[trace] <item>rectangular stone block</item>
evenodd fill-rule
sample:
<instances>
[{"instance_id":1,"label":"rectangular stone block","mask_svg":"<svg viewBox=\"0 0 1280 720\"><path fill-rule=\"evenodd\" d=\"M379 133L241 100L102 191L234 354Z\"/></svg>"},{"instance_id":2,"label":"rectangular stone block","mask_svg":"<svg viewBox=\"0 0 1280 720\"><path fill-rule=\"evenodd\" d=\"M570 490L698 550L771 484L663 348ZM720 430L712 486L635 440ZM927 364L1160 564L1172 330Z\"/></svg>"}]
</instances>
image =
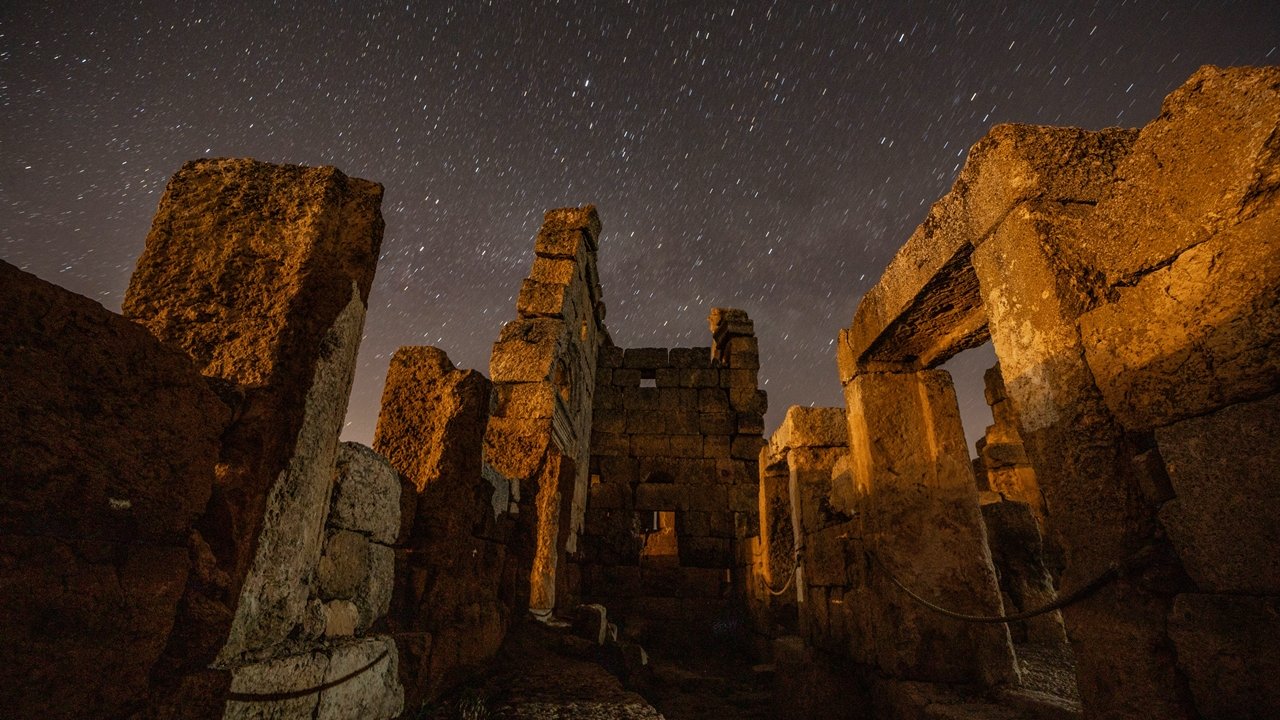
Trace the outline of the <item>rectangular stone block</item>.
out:
<instances>
[{"instance_id":1,"label":"rectangular stone block","mask_svg":"<svg viewBox=\"0 0 1280 720\"><path fill-rule=\"evenodd\" d=\"M555 386L547 382L526 382L524 383L501 383L493 387L493 395L495 400L494 417L505 417L551 418L555 408Z\"/></svg>"},{"instance_id":2,"label":"rectangular stone block","mask_svg":"<svg viewBox=\"0 0 1280 720\"><path fill-rule=\"evenodd\" d=\"M553 259L541 257L535 257L530 272L529 279L543 283L566 285L572 284L578 277L578 263L571 259Z\"/></svg>"},{"instance_id":3,"label":"rectangular stone block","mask_svg":"<svg viewBox=\"0 0 1280 720\"><path fill-rule=\"evenodd\" d=\"M696 434L700 433L699 417L695 407L684 408L682 411L667 413L666 424L669 432L673 434Z\"/></svg>"},{"instance_id":4,"label":"rectangular stone block","mask_svg":"<svg viewBox=\"0 0 1280 720\"><path fill-rule=\"evenodd\" d=\"M1080 324L1086 359L1109 408L1129 430L1145 430L1206 412L1280 388L1280 241L1276 241L1276 228L1280 226L1280 204L1184 251L1171 263L1143 277L1135 286L1117 288L1118 299L1081 316Z\"/></svg>"},{"instance_id":5,"label":"rectangular stone block","mask_svg":"<svg viewBox=\"0 0 1280 720\"><path fill-rule=\"evenodd\" d=\"M548 380L564 325L562 321L550 318L522 318L508 323L501 329L498 341L494 344L490 362L490 374L492 382L542 382Z\"/></svg>"},{"instance_id":6,"label":"rectangular stone block","mask_svg":"<svg viewBox=\"0 0 1280 720\"><path fill-rule=\"evenodd\" d=\"M630 503L631 489L629 483L612 480L598 483L589 486L589 494L588 509L607 510L627 508Z\"/></svg>"},{"instance_id":7,"label":"rectangular stone block","mask_svg":"<svg viewBox=\"0 0 1280 720\"><path fill-rule=\"evenodd\" d=\"M591 440L591 451L592 455L609 456L625 456L630 454L631 447L629 438L626 434L596 431L592 431Z\"/></svg>"},{"instance_id":8,"label":"rectangular stone block","mask_svg":"<svg viewBox=\"0 0 1280 720\"><path fill-rule=\"evenodd\" d=\"M683 510L686 505L687 494L685 486L675 483L641 483L636 486L635 497L635 509L639 511L662 511Z\"/></svg>"},{"instance_id":9,"label":"rectangular stone block","mask_svg":"<svg viewBox=\"0 0 1280 720\"><path fill-rule=\"evenodd\" d=\"M624 353L623 349L613 345L604 345L599 348L597 355L597 366L608 368L621 368L622 366Z\"/></svg>"},{"instance_id":10,"label":"rectangular stone block","mask_svg":"<svg viewBox=\"0 0 1280 720\"><path fill-rule=\"evenodd\" d=\"M710 368L710 347L698 347L696 348L672 348L669 352L669 360L672 367L679 368Z\"/></svg>"},{"instance_id":11,"label":"rectangular stone block","mask_svg":"<svg viewBox=\"0 0 1280 720\"><path fill-rule=\"evenodd\" d=\"M687 387L706 388L716 388L721 386L721 374L719 369L711 368L691 368L681 370L681 376L680 384Z\"/></svg>"},{"instance_id":12,"label":"rectangular stone block","mask_svg":"<svg viewBox=\"0 0 1280 720\"><path fill-rule=\"evenodd\" d=\"M753 413L742 413L737 414L736 433L741 434L752 435L757 436L762 434L764 429L764 420L762 415Z\"/></svg>"},{"instance_id":13,"label":"rectangular stone block","mask_svg":"<svg viewBox=\"0 0 1280 720\"><path fill-rule=\"evenodd\" d=\"M1280 481L1280 394L1260 400L1233 405L1206 416L1190 419L1156 430L1157 443L1176 497L1162 506L1158 515L1189 575L1202 590L1216 592L1280 595Z\"/></svg>"},{"instance_id":14,"label":"rectangular stone block","mask_svg":"<svg viewBox=\"0 0 1280 720\"><path fill-rule=\"evenodd\" d=\"M697 407L698 400L697 391L691 388L665 388L660 391L659 410L669 414L694 412Z\"/></svg>"},{"instance_id":15,"label":"rectangular stone block","mask_svg":"<svg viewBox=\"0 0 1280 720\"><path fill-rule=\"evenodd\" d=\"M524 279L517 300L517 311L521 317L562 317L567 291L569 286L557 284L545 283L530 279Z\"/></svg>"},{"instance_id":16,"label":"rectangular stone block","mask_svg":"<svg viewBox=\"0 0 1280 720\"><path fill-rule=\"evenodd\" d=\"M730 405L736 411L742 413L753 413L762 415L766 413L768 408L766 392L749 387L734 387L730 389L729 394Z\"/></svg>"},{"instance_id":17,"label":"rectangular stone block","mask_svg":"<svg viewBox=\"0 0 1280 720\"><path fill-rule=\"evenodd\" d=\"M670 435L670 451L672 457L681 458L697 458L702 456L703 452L703 440L701 435Z\"/></svg>"},{"instance_id":18,"label":"rectangular stone block","mask_svg":"<svg viewBox=\"0 0 1280 720\"><path fill-rule=\"evenodd\" d=\"M595 389L593 397L593 405L596 410L619 410L623 409L623 389L618 387L614 387L603 385L598 385Z\"/></svg>"},{"instance_id":19,"label":"rectangular stone block","mask_svg":"<svg viewBox=\"0 0 1280 720\"><path fill-rule=\"evenodd\" d=\"M655 371L655 384L660 388L676 388L681 386L681 371L675 368L660 368Z\"/></svg>"},{"instance_id":20,"label":"rectangular stone block","mask_svg":"<svg viewBox=\"0 0 1280 720\"><path fill-rule=\"evenodd\" d=\"M622 389L635 388L639 388L641 380L641 371L637 369L623 368L618 368L613 370L612 374L614 386Z\"/></svg>"},{"instance_id":21,"label":"rectangular stone block","mask_svg":"<svg viewBox=\"0 0 1280 720\"><path fill-rule=\"evenodd\" d=\"M621 433L626 432L627 417L625 411L610 409L595 408L592 415L592 430L605 433Z\"/></svg>"},{"instance_id":22,"label":"rectangular stone block","mask_svg":"<svg viewBox=\"0 0 1280 720\"><path fill-rule=\"evenodd\" d=\"M684 501L684 509L712 512L723 511L728 507L728 499L729 495L727 486L716 484L703 484L705 485L688 486Z\"/></svg>"},{"instance_id":23,"label":"rectangular stone block","mask_svg":"<svg viewBox=\"0 0 1280 720\"><path fill-rule=\"evenodd\" d=\"M575 229L547 232L540 232L535 241L535 252L539 257L554 258L561 258L573 260L586 252L588 241L583 231Z\"/></svg>"},{"instance_id":24,"label":"rectangular stone block","mask_svg":"<svg viewBox=\"0 0 1280 720\"><path fill-rule=\"evenodd\" d=\"M729 484L733 485L758 482L758 474L748 471L748 465L740 460L729 459L725 460L716 460L717 483L722 484Z\"/></svg>"},{"instance_id":25,"label":"rectangular stone block","mask_svg":"<svg viewBox=\"0 0 1280 720\"><path fill-rule=\"evenodd\" d=\"M626 348L624 351L623 368L651 370L667 367L669 364L667 348Z\"/></svg>"},{"instance_id":26,"label":"rectangular stone block","mask_svg":"<svg viewBox=\"0 0 1280 720\"><path fill-rule=\"evenodd\" d=\"M747 460L756 458L759 454L764 445L763 437L752 435L735 435L731 444L731 457L736 459Z\"/></svg>"},{"instance_id":27,"label":"rectangular stone block","mask_svg":"<svg viewBox=\"0 0 1280 720\"><path fill-rule=\"evenodd\" d=\"M712 412L710 413L699 413L698 418L698 429L701 434L708 435L730 435L736 433L738 428L736 415L730 412Z\"/></svg>"},{"instance_id":28,"label":"rectangular stone block","mask_svg":"<svg viewBox=\"0 0 1280 720\"><path fill-rule=\"evenodd\" d=\"M656 435L667 434L666 417L663 413L643 410L628 410L626 414L626 433L633 435Z\"/></svg>"},{"instance_id":29,"label":"rectangular stone block","mask_svg":"<svg viewBox=\"0 0 1280 720\"><path fill-rule=\"evenodd\" d=\"M657 411L661 409L662 392L655 388L645 388L636 386L623 388L623 406L628 411Z\"/></svg>"},{"instance_id":30,"label":"rectangular stone block","mask_svg":"<svg viewBox=\"0 0 1280 720\"><path fill-rule=\"evenodd\" d=\"M711 513L704 511L685 511L676 514L676 529L679 537L692 536L711 536Z\"/></svg>"},{"instance_id":31,"label":"rectangular stone block","mask_svg":"<svg viewBox=\"0 0 1280 720\"><path fill-rule=\"evenodd\" d=\"M699 390L698 398L699 402L699 412L704 413L727 413L734 412L729 402L729 396L727 391L719 388L704 388Z\"/></svg>"},{"instance_id":32,"label":"rectangular stone block","mask_svg":"<svg viewBox=\"0 0 1280 720\"><path fill-rule=\"evenodd\" d=\"M709 513L710 529L709 535L713 537L726 538L731 538L740 537L738 534L738 524L737 517L739 513L727 510Z\"/></svg>"},{"instance_id":33,"label":"rectangular stone block","mask_svg":"<svg viewBox=\"0 0 1280 720\"><path fill-rule=\"evenodd\" d=\"M718 459L726 459L730 458L731 450L731 437L728 435L709 435L703 437L703 457Z\"/></svg>"},{"instance_id":34,"label":"rectangular stone block","mask_svg":"<svg viewBox=\"0 0 1280 720\"><path fill-rule=\"evenodd\" d=\"M1198 711L1205 718L1216 720L1234 720L1240 718L1280 718L1280 686L1275 680L1280 674L1280 656L1275 652L1280 643L1280 600L1273 596L1264 597L1188 594L1177 596L1169 616L1169 631L1177 656L1178 667L1184 672Z\"/></svg>"},{"instance_id":35,"label":"rectangular stone block","mask_svg":"<svg viewBox=\"0 0 1280 720\"><path fill-rule=\"evenodd\" d=\"M593 458L592 465L597 468L603 482L610 482L631 483L639 481L638 468L638 462L632 457L607 457Z\"/></svg>"},{"instance_id":36,"label":"rectangular stone block","mask_svg":"<svg viewBox=\"0 0 1280 720\"><path fill-rule=\"evenodd\" d=\"M670 455L670 447L668 435L635 435L630 437L630 446L631 454L638 457L653 456L665 457Z\"/></svg>"},{"instance_id":37,"label":"rectangular stone block","mask_svg":"<svg viewBox=\"0 0 1280 720\"><path fill-rule=\"evenodd\" d=\"M686 539L681 543L680 552L681 564L692 568L725 568L732 567L734 563L730 540L720 538L710 538L692 537Z\"/></svg>"}]
</instances>

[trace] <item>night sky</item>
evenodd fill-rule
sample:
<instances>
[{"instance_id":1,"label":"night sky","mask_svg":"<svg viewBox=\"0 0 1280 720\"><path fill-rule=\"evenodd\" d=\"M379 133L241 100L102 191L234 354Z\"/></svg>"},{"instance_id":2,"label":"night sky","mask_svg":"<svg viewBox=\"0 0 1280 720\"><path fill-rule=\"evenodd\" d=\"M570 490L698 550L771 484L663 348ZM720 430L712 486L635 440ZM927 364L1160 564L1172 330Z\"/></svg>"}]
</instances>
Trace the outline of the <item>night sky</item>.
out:
<instances>
[{"instance_id":1,"label":"night sky","mask_svg":"<svg viewBox=\"0 0 1280 720\"><path fill-rule=\"evenodd\" d=\"M386 366L398 345L429 344L445 348L458 365L487 371L488 354L532 260L532 240L546 208L595 203L603 219L600 267L611 335L622 346L708 345L707 314L713 305L745 308L757 323L772 430L789 404L842 405L834 359L834 337L934 200L947 192L971 145L997 122L1137 127L1156 117L1161 99L1201 65L1280 64L1280 2L949 2L429 2L425 3L49 2L4 1L0 6L0 258L117 310L166 181L188 158L228 156L335 167L384 184L386 230L345 437L370 441ZM989 422L977 377L994 359L988 347L953 360L971 437Z\"/></svg>"}]
</instances>

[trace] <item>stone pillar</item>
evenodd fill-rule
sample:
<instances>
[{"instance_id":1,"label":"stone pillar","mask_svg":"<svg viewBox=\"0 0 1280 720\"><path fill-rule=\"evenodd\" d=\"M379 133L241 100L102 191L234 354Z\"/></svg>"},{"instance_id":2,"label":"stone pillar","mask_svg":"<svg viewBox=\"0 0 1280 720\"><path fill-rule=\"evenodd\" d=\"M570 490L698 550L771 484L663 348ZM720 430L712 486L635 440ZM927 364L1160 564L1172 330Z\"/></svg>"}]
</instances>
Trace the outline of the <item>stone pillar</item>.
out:
<instances>
[{"instance_id":1,"label":"stone pillar","mask_svg":"<svg viewBox=\"0 0 1280 720\"><path fill-rule=\"evenodd\" d=\"M303 620L311 573L320 556L338 446L383 228L379 207L383 190L377 183L350 178L335 169L272 165L255 161L219 159L190 161L174 176L165 191L122 307L125 315L147 327L162 342L185 351L232 405L237 417L223 439L221 458L202 534L217 569L196 593L235 599L235 618L204 615L189 620L202 628L201 639L221 643L224 662L266 652L288 639ZM208 605L190 595L184 606L193 613ZM209 663L193 663L193 673Z\"/></svg>"},{"instance_id":2,"label":"stone pillar","mask_svg":"<svg viewBox=\"0 0 1280 720\"><path fill-rule=\"evenodd\" d=\"M1086 364L1077 322L1087 303L1072 274L1065 273L1043 244L1049 229L1069 225L1089 209L1029 204L1017 207L972 256L983 292L993 341L1008 392L1019 413L1021 435L1036 468L1052 518L1051 528L1067 552L1067 566L1059 584L1062 591L1071 591L1142 548L1154 534L1154 516L1126 464L1123 431L1107 409ZM1176 685L1176 664L1164 630L1170 599L1136 582L1121 579L1062 611L1076 659L1081 696L1097 717L1187 717L1187 709Z\"/></svg>"},{"instance_id":3,"label":"stone pillar","mask_svg":"<svg viewBox=\"0 0 1280 720\"><path fill-rule=\"evenodd\" d=\"M397 579L388 622L401 652L401 671L408 707L415 708L434 700L458 678L478 668L495 655L508 627L512 591L505 545L510 528L511 489L501 478L483 473L482 450L493 386L479 371L456 369L444 351L431 347L401 347L392 358L384 388L374 446L406 480L405 537L396 557Z\"/></svg>"},{"instance_id":4,"label":"stone pillar","mask_svg":"<svg viewBox=\"0 0 1280 720\"><path fill-rule=\"evenodd\" d=\"M993 414L993 424L988 427L979 448L979 459L983 464L989 489L1007 500L1023 503L1029 506L1042 527L1045 516L1044 503L1034 471L1026 455L1017 425L1018 419L1012 403L1008 398L998 363L984 373L985 399Z\"/></svg>"},{"instance_id":5,"label":"stone pillar","mask_svg":"<svg viewBox=\"0 0 1280 720\"><path fill-rule=\"evenodd\" d=\"M796 541L789 488L789 471L784 456L771 458L769 450L763 449L760 458L761 470L759 490L759 511L760 525L758 570L766 605L772 607L795 605L798 596L793 575L795 570L794 555Z\"/></svg>"},{"instance_id":6,"label":"stone pillar","mask_svg":"<svg viewBox=\"0 0 1280 720\"><path fill-rule=\"evenodd\" d=\"M844 384L853 474L861 504L867 547L906 585L940 605L966 614L1000 615L1002 606L978 506L978 498L951 379L945 371L856 372L857 368L841 367L842 376L852 378ZM1008 630L1001 626L967 624L927 610L894 586L878 566L869 570L878 601L871 611L877 665L891 677L926 681L995 684L1017 680Z\"/></svg>"}]
</instances>

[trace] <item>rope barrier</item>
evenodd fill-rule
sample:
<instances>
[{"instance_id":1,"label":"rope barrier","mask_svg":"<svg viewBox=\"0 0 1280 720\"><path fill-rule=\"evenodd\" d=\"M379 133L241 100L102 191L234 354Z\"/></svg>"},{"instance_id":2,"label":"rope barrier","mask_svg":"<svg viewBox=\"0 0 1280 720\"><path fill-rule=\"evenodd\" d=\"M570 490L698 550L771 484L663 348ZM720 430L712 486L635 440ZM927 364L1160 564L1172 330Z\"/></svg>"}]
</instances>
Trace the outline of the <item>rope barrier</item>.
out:
<instances>
[{"instance_id":1,"label":"rope barrier","mask_svg":"<svg viewBox=\"0 0 1280 720\"><path fill-rule=\"evenodd\" d=\"M801 567L804 546L802 544L796 546L793 552L793 567L786 582L781 589L776 591L766 582L764 584L766 589L771 595L776 596L782 595L788 591L792 584Z\"/></svg>"},{"instance_id":2,"label":"rope barrier","mask_svg":"<svg viewBox=\"0 0 1280 720\"><path fill-rule=\"evenodd\" d=\"M278 702L300 698L327 690L345 683L368 671L388 656L389 651L383 651L379 656L365 666L334 680L300 690L260 693L232 692L227 695L227 701L246 702Z\"/></svg>"},{"instance_id":3,"label":"rope barrier","mask_svg":"<svg viewBox=\"0 0 1280 720\"><path fill-rule=\"evenodd\" d=\"M1106 584L1143 565L1152 558L1154 547L1148 545L1128 557L1124 561L1113 563L1104 571L1089 582L1046 605L1012 615L990 616L969 615L944 608L929 601L914 592L895 576L876 554L869 549L865 552L894 584L909 597L934 612L959 620L972 623L1003 624L1021 621L1067 607L1094 592Z\"/></svg>"}]
</instances>

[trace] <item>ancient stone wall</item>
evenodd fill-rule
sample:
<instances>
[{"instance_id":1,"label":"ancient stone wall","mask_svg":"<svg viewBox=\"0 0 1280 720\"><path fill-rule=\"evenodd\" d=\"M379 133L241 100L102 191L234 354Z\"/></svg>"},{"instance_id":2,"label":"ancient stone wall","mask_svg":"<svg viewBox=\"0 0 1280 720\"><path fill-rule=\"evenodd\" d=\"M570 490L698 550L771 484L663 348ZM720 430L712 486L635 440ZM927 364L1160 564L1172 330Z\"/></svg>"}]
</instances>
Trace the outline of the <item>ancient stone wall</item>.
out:
<instances>
[{"instance_id":1,"label":"ancient stone wall","mask_svg":"<svg viewBox=\"0 0 1280 720\"><path fill-rule=\"evenodd\" d=\"M513 608L515 563L507 563L507 545L512 527L511 502L505 486L496 487L483 475L482 450L492 397L492 384L477 371L456 369L444 352L432 347L402 347L390 362L374 444L406 481L404 541L396 556L396 586L388 622L400 649L400 669L406 692L406 706L414 711L494 656L506 632Z\"/></svg>"},{"instance_id":2,"label":"ancient stone wall","mask_svg":"<svg viewBox=\"0 0 1280 720\"><path fill-rule=\"evenodd\" d=\"M1272 565L1280 507L1274 492L1275 396L1280 387L1279 345L1280 209L1276 199L1280 100L1280 68L1205 69L1166 99L1161 116L1137 133L999 126L974 149L952 192L937 204L862 304L841 344L841 368L847 391L887 363L924 368L991 337L1023 442L1045 501L1049 532L1067 553L1061 591L1069 593L1120 562L1121 577L1064 609L1086 714L1102 717L1259 717L1276 713L1277 695L1263 678L1276 669L1276 654L1257 650L1280 632L1274 620L1278 574ZM1228 682L1217 668L1221 657L1248 658Z\"/></svg>"},{"instance_id":3,"label":"ancient stone wall","mask_svg":"<svg viewBox=\"0 0 1280 720\"><path fill-rule=\"evenodd\" d=\"M743 311L715 309L710 321L715 346L707 348L619 348L607 345L600 349L592 430L590 491L580 554L583 596L603 603L622 616L644 615L694 621L723 610L733 582L741 583L750 557L744 540L756 534L758 465L766 397L756 384L760 357L752 323Z\"/></svg>"},{"instance_id":4,"label":"ancient stone wall","mask_svg":"<svg viewBox=\"0 0 1280 720\"><path fill-rule=\"evenodd\" d=\"M0 703L9 717L50 718L120 717L142 709L148 703L153 673L163 675L184 658L185 647L205 629L182 622L184 588L207 579L209 551L198 530L214 483L222 433L231 420L231 411L207 385L186 354L163 345L144 329L90 301L0 262L0 372L5 388L0 395L0 640Z\"/></svg>"},{"instance_id":5,"label":"ancient stone wall","mask_svg":"<svg viewBox=\"0 0 1280 720\"><path fill-rule=\"evenodd\" d=\"M596 264L597 241L601 228L595 208L591 206L548 211L536 240L535 257L529 277L522 284L517 305L518 318L504 326L492 352L490 369L496 403L485 434L485 474L506 487L520 510L513 548L526 568L518 594L528 598L528 608L545 615L564 602L556 594L571 594L575 586L565 556L575 551L584 516L597 350L607 336Z\"/></svg>"}]
</instances>

